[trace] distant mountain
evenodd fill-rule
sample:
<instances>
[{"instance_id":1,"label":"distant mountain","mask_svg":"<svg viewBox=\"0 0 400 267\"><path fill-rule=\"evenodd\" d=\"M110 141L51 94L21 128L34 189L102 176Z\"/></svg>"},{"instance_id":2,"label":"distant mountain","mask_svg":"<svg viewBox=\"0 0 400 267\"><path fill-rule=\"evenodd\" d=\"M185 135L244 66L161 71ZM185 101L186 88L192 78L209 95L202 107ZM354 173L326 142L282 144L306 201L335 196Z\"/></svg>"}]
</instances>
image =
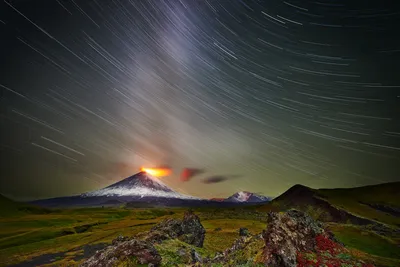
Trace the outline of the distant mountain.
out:
<instances>
[{"instance_id":1,"label":"distant mountain","mask_svg":"<svg viewBox=\"0 0 400 267\"><path fill-rule=\"evenodd\" d=\"M251 203L255 203L266 202L270 200L270 198L258 194L245 191L241 191L236 193L224 200L226 202L245 203L243 202Z\"/></svg>"},{"instance_id":2,"label":"distant mountain","mask_svg":"<svg viewBox=\"0 0 400 267\"><path fill-rule=\"evenodd\" d=\"M314 189L301 185L295 185L279 196L272 200L270 204L278 209L289 209L294 208L303 210L309 212L322 221L331 221L344 223L349 222L356 224L370 224L378 221L398 227L400 226L400 198L397 196L400 191L400 182L389 183L351 188L323 189Z\"/></svg>"}]
</instances>

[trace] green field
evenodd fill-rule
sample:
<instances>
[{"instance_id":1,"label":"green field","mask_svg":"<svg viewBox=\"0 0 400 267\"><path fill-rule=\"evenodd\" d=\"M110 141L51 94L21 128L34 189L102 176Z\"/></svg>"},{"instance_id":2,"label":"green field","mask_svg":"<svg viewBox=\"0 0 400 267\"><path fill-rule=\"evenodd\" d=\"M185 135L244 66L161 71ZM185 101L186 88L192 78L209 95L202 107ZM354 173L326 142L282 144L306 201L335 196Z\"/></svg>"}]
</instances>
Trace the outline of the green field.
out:
<instances>
[{"instance_id":1,"label":"green field","mask_svg":"<svg viewBox=\"0 0 400 267\"><path fill-rule=\"evenodd\" d=\"M397 193L400 192L400 183L396 183L391 183L347 189L327 189L317 190L317 193L332 204L338 207L360 216L398 227L400 226L400 216L394 216L387 212L369 206L364 203L379 204L396 208L400 210L400 198Z\"/></svg>"},{"instance_id":2,"label":"green field","mask_svg":"<svg viewBox=\"0 0 400 267\"><path fill-rule=\"evenodd\" d=\"M20 214L12 216L3 216L0 220L0 266L6 266L31 260L41 256L46 255L53 261L49 264L42 266L72 266L78 264L83 258L86 249L102 243L109 243L119 235L130 236L140 232L148 230L155 224L165 218L171 217L182 218L185 209L174 208L166 209L137 209L109 208L61 210L43 214ZM204 243L204 248L199 251L203 255L212 255L231 246L234 240L238 238L238 228L247 227L252 234L259 233L267 227L263 218L264 212L256 212L254 208L232 209L202 209L194 210L199 216L203 225L206 229L206 237ZM330 226L341 242L345 243L348 247L361 252L360 257L368 257L378 263L383 263L387 266L400 266L400 255L399 244L392 240L350 225L338 225L332 224ZM169 257L174 257L174 249L177 241L170 240L157 247L163 257L163 261L167 266Z\"/></svg>"},{"instance_id":3,"label":"green field","mask_svg":"<svg viewBox=\"0 0 400 267\"><path fill-rule=\"evenodd\" d=\"M148 230L158 222L167 217L183 218L184 209L175 208L167 209L141 209L103 208L60 210L44 214L28 214L14 213L14 216L5 216L0 219L0 266L6 266L30 260L42 255L61 253L55 257L52 265L57 266L64 264L71 265L78 263L85 245L93 245L101 243L109 243L119 235L130 236ZM235 209L222 211L211 210L207 211L201 210L197 211L207 232L204 245L204 251L211 254L229 247L238 236L238 229L245 226L253 233L261 232L267 225L259 221L245 218L239 219ZM221 227L221 231L214 230ZM224 216L228 219L220 219Z\"/></svg>"},{"instance_id":4,"label":"green field","mask_svg":"<svg viewBox=\"0 0 400 267\"><path fill-rule=\"evenodd\" d=\"M0 266L8 266L28 261L31 266L75 266L119 236L132 236L143 231L147 231L160 221L166 218L176 218L181 219L186 209L180 208L91 208L69 209L44 209L21 204L0 196ZM399 183L368 187L345 189L311 190L311 194L315 193L334 206L361 217L370 219L390 229L398 230L397 234L391 234L379 232L371 228L349 224L348 222L340 223L327 222L326 226L335 234L336 238L346 246L354 256L364 260L374 262L376 266L388 266L396 267L400 266L400 233L399 228L400 218L396 215L365 204L378 204L385 207L400 207L399 199L396 194L399 187ZM267 212L280 210L280 203L271 203L259 206L236 208L198 208L194 209L206 230L206 235L203 249L196 248L197 252L204 256L214 256L216 252L220 252L230 247L239 236L238 229L245 226L253 234L261 233L266 227ZM176 253L178 247L190 250L191 246L176 240L167 240L156 247L161 256L164 266L171 266L171 262L179 262ZM257 241L248 251L243 251L244 255L238 255L243 258L247 255L256 255L261 249L264 244ZM314 218L325 211L319 207L308 206L302 208Z\"/></svg>"}]
</instances>

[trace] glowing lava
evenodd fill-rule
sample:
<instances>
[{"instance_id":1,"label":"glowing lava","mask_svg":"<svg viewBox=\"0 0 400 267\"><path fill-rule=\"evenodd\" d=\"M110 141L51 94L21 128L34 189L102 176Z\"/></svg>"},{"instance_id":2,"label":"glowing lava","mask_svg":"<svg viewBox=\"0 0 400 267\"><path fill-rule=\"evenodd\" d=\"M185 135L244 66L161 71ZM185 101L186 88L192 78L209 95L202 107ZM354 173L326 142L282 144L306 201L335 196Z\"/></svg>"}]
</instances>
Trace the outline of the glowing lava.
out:
<instances>
[{"instance_id":1,"label":"glowing lava","mask_svg":"<svg viewBox=\"0 0 400 267\"><path fill-rule=\"evenodd\" d=\"M169 176L171 173L172 172L170 168L148 168L142 167L141 170L143 172L145 172L151 175L156 177L160 177Z\"/></svg>"}]
</instances>

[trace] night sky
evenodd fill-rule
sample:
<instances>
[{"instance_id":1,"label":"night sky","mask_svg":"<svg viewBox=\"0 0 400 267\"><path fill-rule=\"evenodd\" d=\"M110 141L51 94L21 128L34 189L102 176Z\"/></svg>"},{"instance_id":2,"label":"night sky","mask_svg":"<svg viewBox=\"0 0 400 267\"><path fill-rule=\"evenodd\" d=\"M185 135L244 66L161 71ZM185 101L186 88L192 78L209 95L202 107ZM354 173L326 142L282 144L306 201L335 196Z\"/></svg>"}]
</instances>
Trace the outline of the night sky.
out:
<instances>
[{"instance_id":1,"label":"night sky","mask_svg":"<svg viewBox=\"0 0 400 267\"><path fill-rule=\"evenodd\" d=\"M276 196L297 183L313 187L350 187L400 180L400 8L386 4L394 1L317 1L173 0L103 0L0 0L0 51L1 55L0 96L0 134L1 168L0 193L20 200L71 195L101 188L136 173L141 166L155 167L160 165L171 166L174 175L160 179L179 192L201 197L225 197L241 190ZM198 175L181 182L180 175L183 168L199 169Z\"/></svg>"}]
</instances>

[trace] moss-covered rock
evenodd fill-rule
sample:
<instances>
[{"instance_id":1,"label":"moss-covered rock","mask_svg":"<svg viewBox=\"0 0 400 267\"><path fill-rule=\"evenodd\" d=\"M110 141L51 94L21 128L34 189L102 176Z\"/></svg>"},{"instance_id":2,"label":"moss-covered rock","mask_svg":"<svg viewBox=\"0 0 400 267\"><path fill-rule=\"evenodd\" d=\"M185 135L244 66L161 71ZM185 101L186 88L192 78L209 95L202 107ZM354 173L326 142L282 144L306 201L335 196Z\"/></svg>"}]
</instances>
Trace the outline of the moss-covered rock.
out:
<instances>
[{"instance_id":1,"label":"moss-covered rock","mask_svg":"<svg viewBox=\"0 0 400 267\"><path fill-rule=\"evenodd\" d=\"M314 220L308 214L295 210L290 210L286 212L273 212L269 213L267 230L262 234L265 241L265 246L261 260L265 264L269 266L275 266L296 267L296 256L298 251L314 250L316 243L315 239L317 235L325 233L325 232L321 224Z\"/></svg>"},{"instance_id":2,"label":"moss-covered rock","mask_svg":"<svg viewBox=\"0 0 400 267\"><path fill-rule=\"evenodd\" d=\"M100 251L81 264L81 267L99 267L122 266L137 266L140 264L151 264L154 266L159 266L161 262L161 257L153 245L147 242L135 239L132 239L128 241L118 242L114 242L115 245L111 245Z\"/></svg>"},{"instance_id":3,"label":"moss-covered rock","mask_svg":"<svg viewBox=\"0 0 400 267\"><path fill-rule=\"evenodd\" d=\"M199 263L203 266L207 266L208 259L210 255L210 253L204 249L188 244L177 239L172 240L167 240L160 244L156 244L155 246L162 258L162 266L185 266L194 264Z\"/></svg>"},{"instance_id":4,"label":"moss-covered rock","mask_svg":"<svg viewBox=\"0 0 400 267\"><path fill-rule=\"evenodd\" d=\"M192 212L189 211L184 214L183 220L173 219L167 219L161 222L152 228L149 232L141 234L137 236L139 239L144 240L151 243L160 243L168 239L175 239L177 238L182 241L199 247L203 246L205 235L205 230L203 226L200 221L199 217Z\"/></svg>"}]
</instances>

